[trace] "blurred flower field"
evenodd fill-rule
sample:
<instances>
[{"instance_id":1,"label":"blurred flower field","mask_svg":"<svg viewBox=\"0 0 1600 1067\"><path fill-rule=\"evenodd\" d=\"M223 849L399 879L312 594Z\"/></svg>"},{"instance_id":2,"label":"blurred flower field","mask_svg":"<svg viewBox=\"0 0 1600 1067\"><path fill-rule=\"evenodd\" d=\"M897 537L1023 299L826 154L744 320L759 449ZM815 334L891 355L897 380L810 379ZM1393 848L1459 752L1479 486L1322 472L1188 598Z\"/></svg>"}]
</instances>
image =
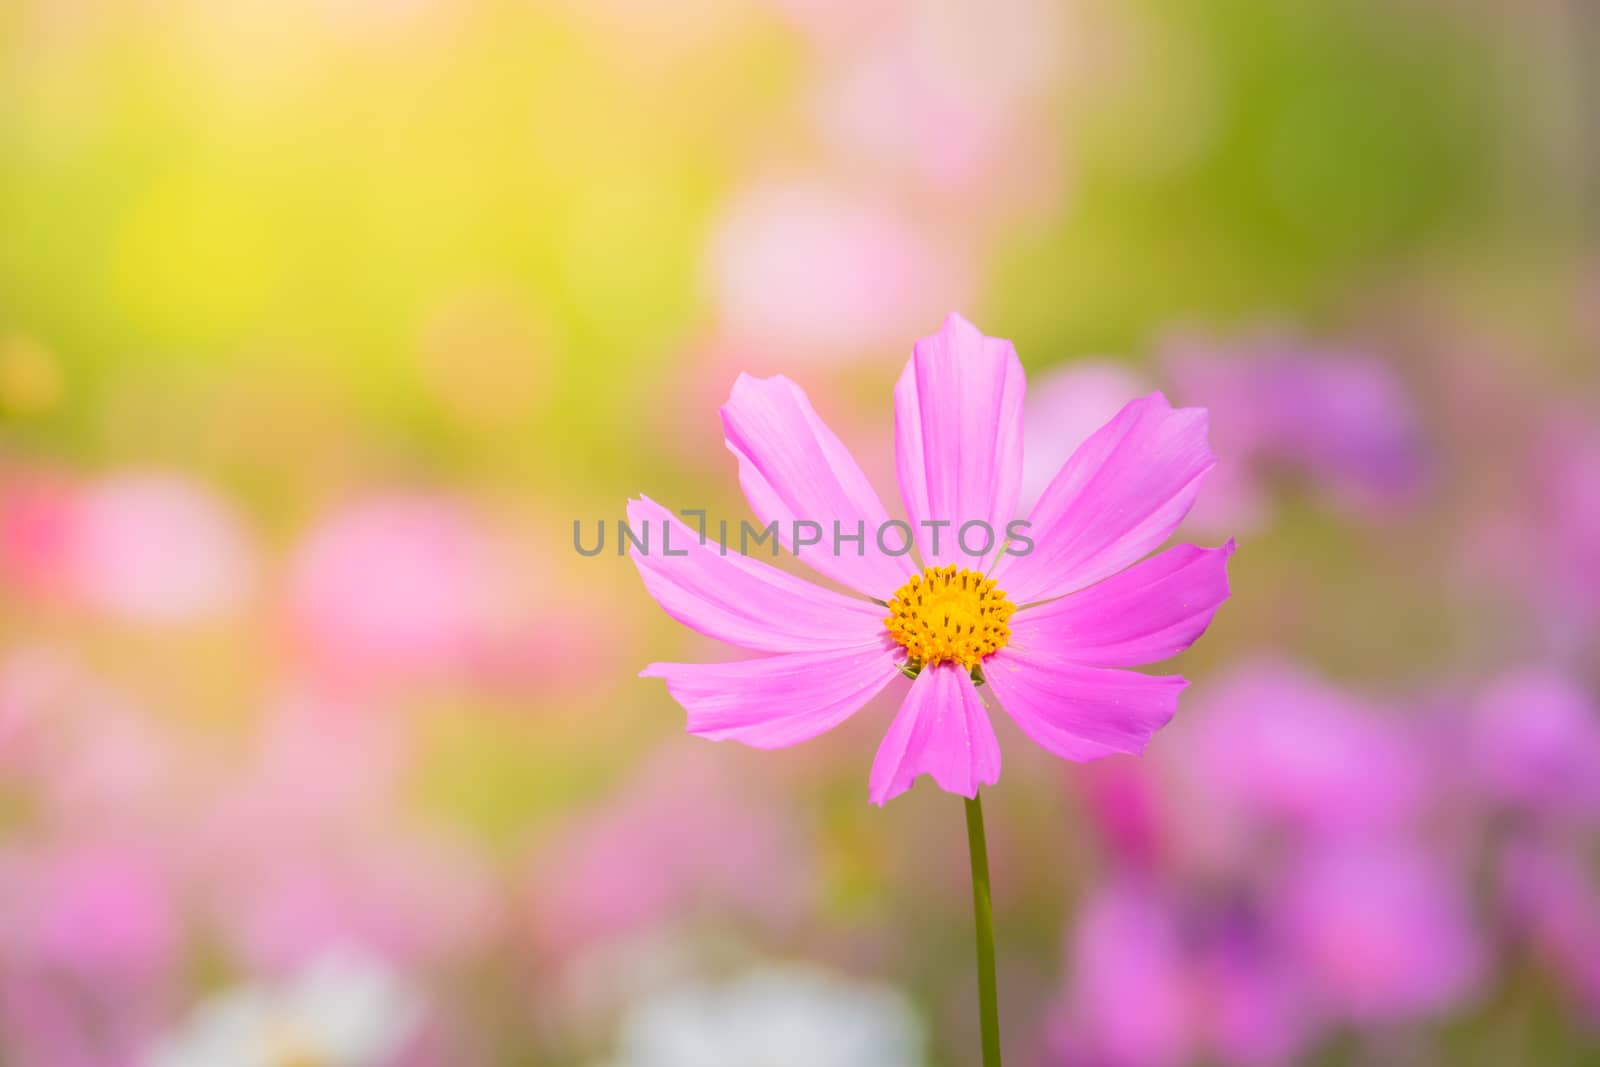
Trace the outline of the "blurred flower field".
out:
<instances>
[{"instance_id":1,"label":"blurred flower field","mask_svg":"<svg viewBox=\"0 0 1600 1067\"><path fill-rule=\"evenodd\" d=\"M621 553L575 550L640 494L736 523L749 515L716 411L741 372L798 381L883 494L896 482L891 392L913 344L955 311L1016 346L1026 370L1024 505L1097 427L1151 389L1209 412L1214 468L1177 539L1236 545L1229 600L1180 668L1192 684L1144 756L1064 763L995 714L1007 771L986 793L1007 1062L1032 1067L1579 1064L1600 1062L1600 93L1590 69L1600 15L1572 0L921 1L553 0L14 0L0 9L0 1066L15 1067L966 1067L978 1045L969 890L955 799L926 779L882 809L868 804L869 757L895 714L892 693L809 744L767 753L685 736L683 712L642 667L721 654L664 615Z\"/></svg>"}]
</instances>

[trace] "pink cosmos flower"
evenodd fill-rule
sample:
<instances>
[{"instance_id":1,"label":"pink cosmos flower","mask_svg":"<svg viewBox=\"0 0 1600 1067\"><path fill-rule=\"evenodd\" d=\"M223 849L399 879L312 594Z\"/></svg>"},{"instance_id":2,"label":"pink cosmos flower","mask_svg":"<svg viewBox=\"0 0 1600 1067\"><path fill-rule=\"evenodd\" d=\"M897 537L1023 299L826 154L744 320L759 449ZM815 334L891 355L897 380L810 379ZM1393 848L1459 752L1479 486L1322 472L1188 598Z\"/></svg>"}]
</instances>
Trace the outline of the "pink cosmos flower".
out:
<instances>
[{"instance_id":1,"label":"pink cosmos flower","mask_svg":"<svg viewBox=\"0 0 1600 1067\"><path fill-rule=\"evenodd\" d=\"M895 389L896 472L911 524L897 527L856 461L791 380L740 376L721 412L728 446L739 460L741 485L756 514L794 552L796 526L807 521L864 538L798 553L820 573L859 595L836 592L707 542L649 498L629 501L629 521L670 535L674 554L635 552L633 558L647 589L670 615L708 637L771 655L723 664L652 663L642 676L662 678L687 713L690 733L769 749L794 744L836 727L892 683L907 693L871 768L870 799L881 806L926 773L943 789L970 797L1000 776L1000 749L977 685L981 679L1024 732L1051 752L1076 761L1141 750L1174 713L1185 680L1124 669L1163 660L1189 647L1228 595L1225 567L1234 545L1205 550L1184 544L1139 562L1168 538L1195 500L1201 478L1214 465L1203 409L1173 409L1159 392L1133 401L1075 451L1026 517L1033 550L1002 555L999 544L981 544L984 528L1003 538L1014 516L1022 474L1024 373L1014 348L952 313L937 334L919 341Z\"/></svg>"}]
</instances>

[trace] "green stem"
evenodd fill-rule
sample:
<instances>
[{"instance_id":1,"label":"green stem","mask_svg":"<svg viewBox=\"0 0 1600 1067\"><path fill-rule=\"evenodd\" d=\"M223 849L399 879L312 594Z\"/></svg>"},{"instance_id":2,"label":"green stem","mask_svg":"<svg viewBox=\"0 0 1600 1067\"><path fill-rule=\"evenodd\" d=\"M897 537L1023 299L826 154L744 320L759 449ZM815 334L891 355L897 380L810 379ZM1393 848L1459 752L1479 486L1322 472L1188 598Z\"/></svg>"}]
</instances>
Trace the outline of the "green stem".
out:
<instances>
[{"instance_id":1,"label":"green stem","mask_svg":"<svg viewBox=\"0 0 1600 1067\"><path fill-rule=\"evenodd\" d=\"M1001 1052L998 1015L998 1000L995 970L995 945L991 890L981 798L976 794L965 802L972 880L977 953L979 998L983 1056L983 1067L1001 1067Z\"/></svg>"}]
</instances>

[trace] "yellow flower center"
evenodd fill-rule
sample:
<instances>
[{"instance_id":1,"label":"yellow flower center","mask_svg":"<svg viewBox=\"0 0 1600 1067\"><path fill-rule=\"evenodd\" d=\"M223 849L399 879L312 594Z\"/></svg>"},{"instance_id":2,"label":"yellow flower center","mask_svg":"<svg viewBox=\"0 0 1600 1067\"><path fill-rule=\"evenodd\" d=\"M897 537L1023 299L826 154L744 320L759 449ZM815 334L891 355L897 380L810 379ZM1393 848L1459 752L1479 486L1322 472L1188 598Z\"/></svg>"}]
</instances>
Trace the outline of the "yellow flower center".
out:
<instances>
[{"instance_id":1,"label":"yellow flower center","mask_svg":"<svg viewBox=\"0 0 1600 1067\"><path fill-rule=\"evenodd\" d=\"M943 662L958 663L969 669L978 666L982 659L1004 647L1010 639L1008 621L1016 608L994 582L975 571L959 569L953 564L941 568L929 567L902 586L887 605L892 614L884 620L888 632L907 652L914 669Z\"/></svg>"}]
</instances>

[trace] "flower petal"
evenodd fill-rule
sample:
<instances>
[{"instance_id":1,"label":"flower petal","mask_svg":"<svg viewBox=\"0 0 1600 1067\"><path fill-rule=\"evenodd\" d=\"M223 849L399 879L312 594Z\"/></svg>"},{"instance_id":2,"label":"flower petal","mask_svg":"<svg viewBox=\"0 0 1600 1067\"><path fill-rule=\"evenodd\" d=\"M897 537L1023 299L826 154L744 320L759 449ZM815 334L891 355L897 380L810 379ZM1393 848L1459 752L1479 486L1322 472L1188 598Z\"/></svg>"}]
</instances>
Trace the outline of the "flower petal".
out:
<instances>
[{"instance_id":1,"label":"flower petal","mask_svg":"<svg viewBox=\"0 0 1600 1067\"><path fill-rule=\"evenodd\" d=\"M1005 537L1005 527L1014 514L1021 478L1025 374L1011 342L985 336L959 314L951 313L937 334L919 340L895 388L897 476L922 556L929 565L954 564L984 570ZM968 552L961 546L961 527L968 522L983 522L988 528L971 530L965 543L978 551ZM926 523L949 523L936 529Z\"/></svg>"},{"instance_id":2,"label":"flower petal","mask_svg":"<svg viewBox=\"0 0 1600 1067\"><path fill-rule=\"evenodd\" d=\"M1207 413L1202 409L1172 409L1163 395L1156 392L1126 404L1120 413L1079 447L1046 489L1029 517L1032 549L1027 555L1004 555L993 573L1015 603L1022 604L1057 597L1086 587L1130 565L1163 543L1192 506L1200 479L1216 462L1207 442Z\"/></svg>"},{"instance_id":3,"label":"flower petal","mask_svg":"<svg viewBox=\"0 0 1600 1067\"><path fill-rule=\"evenodd\" d=\"M1154 732L1170 720L1187 681L1177 676L1151 676L1132 671L1081 666L1049 652L1020 650L1009 646L984 661L984 676L1002 707L1028 736L1051 752L1074 761L1089 761L1116 753L1140 753Z\"/></svg>"},{"instance_id":4,"label":"flower petal","mask_svg":"<svg viewBox=\"0 0 1600 1067\"><path fill-rule=\"evenodd\" d=\"M672 696L688 712L688 732L714 740L735 740L757 748L780 748L807 740L839 725L899 675L895 653L900 648L885 637L880 641L850 649L791 653L728 663L696 664L656 663L645 668L640 677L663 677Z\"/></svg>"},{"instance_id":5,"label":"flower petal","mask_svg":"<svg viewBox=\"0 0 1600 1067\"><path fill-rule=\"evenodd\" d=\"M991 722L967 670L944 664L925 668L917 678L876 754L870 780L870 800L880 806L909 789L916 777L927 772L943 790L973 798L980 785L993 785L1000 777L1001 755Z\"/></svg>"},{"instance_id":6,"label":"flower petal","mask_svg":"<svg viewBox=\"0 0 1600 1067\"><path fill-rule=\"evenodd\" d=\"M782 376L760 379L741 373L721 411L728 448L739 458L741 485L753 510L763 523L778 523L780 543L793 552L796 521L820 524L823 542L796 553L816 570L870 597L885 600L915 571L909 555L891 556L878 549L878 533L889 519L883 503L850 452L815 412L802 388ZM834 552L834 523L847 537L863 531L862 542ZM889 543L898 548L900 537L891 533Z\"/></svg>"},{"instance_id":7,"label":"flower petal","mask_svg":"<svg viewBox=\"0 0 1600 1067\"><path fill-rule=\"evenodd\" d=\"M1184 651L1205 631L1217 609L1230 595L1225 565L1236 548L1231 540L1219 548L1205 549L1183 544L1152 557L1086 589L1055 600L1021 610L1012 618L1010 648L1051 654L1076 665L1122 667L1154 663Z\"/></svg>"},{"instance_id":8,"label":"flower petal","mask_svg":"<svg viewBox=\"0 0 1600 1067\"><path fill-rule=\"evenodd\" d=\"M700 542L698 534L656 502L645 498L629 502L627 513L631 528L652 539L649 551L634 550L630 555L648 591L671 617L702 634L739 647L768 652L788 652L844 648L866 644L884 632L884 609L879 605L825 588L728 548L725 555L714 541ZM663 541L663 531L670 529L670 541Z\"/></svg>"}]
</instances>

